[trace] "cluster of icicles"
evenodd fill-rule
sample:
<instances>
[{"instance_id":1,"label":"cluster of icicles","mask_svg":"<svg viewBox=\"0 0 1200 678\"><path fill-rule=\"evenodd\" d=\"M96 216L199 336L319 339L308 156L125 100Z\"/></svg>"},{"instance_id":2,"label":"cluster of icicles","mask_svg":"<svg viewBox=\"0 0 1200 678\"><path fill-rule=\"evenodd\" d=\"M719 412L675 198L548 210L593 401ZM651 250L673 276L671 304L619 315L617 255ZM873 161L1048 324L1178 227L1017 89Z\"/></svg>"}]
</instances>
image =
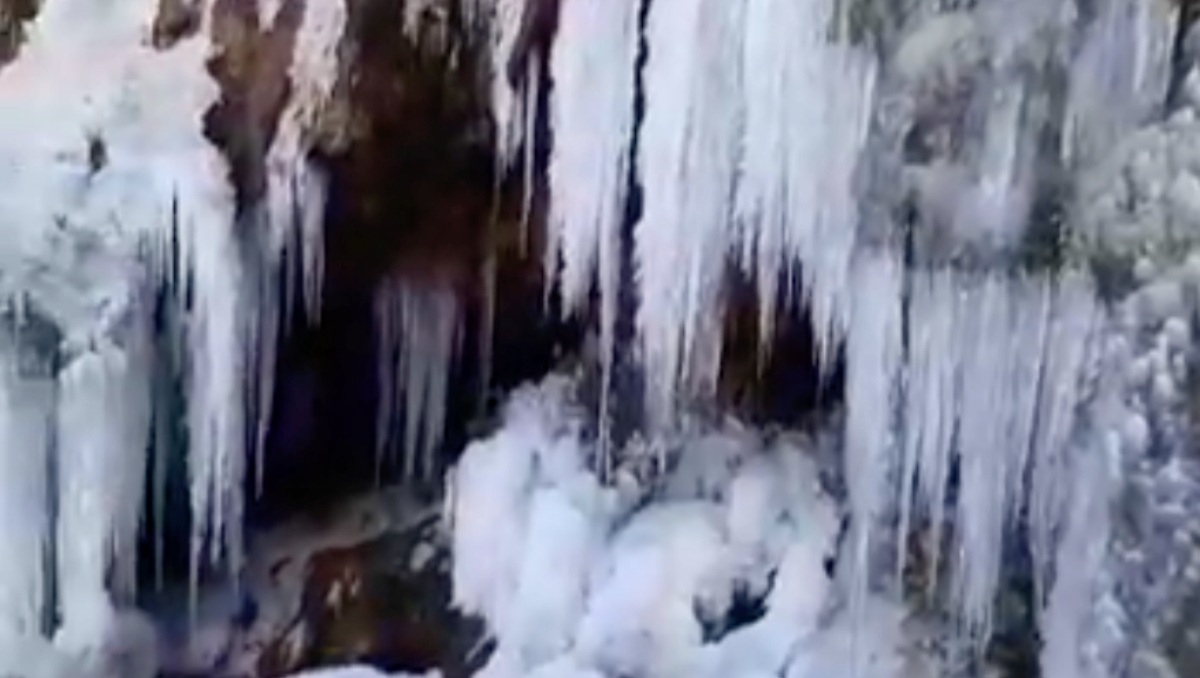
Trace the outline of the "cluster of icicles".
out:
<instances>
[{"instance_id":1,"label":"cluster of icicles","mask_svg":"<svg viewBox=\"0 0 1200 678\"><path fill-rule=\"evenodd\" d=\"M42 8L17 59L0 71L0 149L6 190L0 208L11 235L0 249L8 305L0 348L0 486L0 640L82 630L106 605L128 603L135 590L137 540L142 527L144 488L149 486L161 530L168 468L179 449L188 449L193 575L224 560L235 573L241 566L243 484L250 461L264 446L277 336L300 303L311 318L319 312L325 178L307 160L306 133L339 72L336 51L346 21L343 2L308 2L290 73L293 97L284 111L268 159L268 196L238 224L226 164L203 134L203 115L220 94L205 68L211 17L203 5L200 32L167 50L156 50L147 36L160 4L154 0L96 3L83 0L52 0ZM279 3L263 3L263 24L272 24ZM303 279L303 290L280 289L278 281ZM260 240L248 243L239 233L255 233Z\"/></svg>"},{"instance_id":2,"label":"cluster of icicles","mask_svg":"<svg viewBox=\"0 0 1200 678\"><path fill-rule=\"evenodd\" d=\"M824 368L844 349L847 366L846 474L850 484L852 604L863 605L885 533L927 521L937 563L944 525L953 524L950 593L968 637L982 645L989 634L1005 536L1027 506L1048 646L1058 678L1072 678L1086 597L1064 592L1053 572L1091 558L1092 538L1104 528L1079 518L1103 501L1107 432L1082 420L1103 421L1104 397L1088 394L1102 351L1103 316L1087 274L907 266L891 229L860 217L861 171L871 138L883 74L873 54L851 43L847 3L822 0L563 0L550 62L550 110L538 112L536 76L515 92L499 67L493 89L501 163L530 172L535 116L548 114L553 140L547 270L573 312L599 287L606 420L621 285L637 285L637 355L646 375L648 425L668 430L687 399L712 395L720 365L724 275L731 260L758 283L764 346L779 313L802 304L813 318ZM0 149L17 161L0 166L0 214L20 231L0 251L15 331L0 337L0 537L10 555L0 560L0 635L47 633L60 613L67 626L99 598L131 594L145 477L160 508L173 421L161 405L182 375L194 534L193 568L224 558L235 573L240 566L243 476L264 443L277 336L300 297L310 319L320 311L323 180L304 158L306 129L334 82L345 8L340 1L309 1L292 65L292 97L269 155L269 197L251 217L264 220L266 241L249 245L239 238L223 161L201 133L200 116L218 94L204 70L207 30L161 53L142 41L157 0L50 0L34 23L20 58L0 72ZM452 294L392 280L378 292L381 458L399 447L407 475L431 476L462 312ZM1015 149L1029 139L1012 103L1025 97L1019 89L987 112L973 184L958 211L956 233L978 228L1020 240L1029 179ZM1110 129L1118 121L1096 117L1113 96L1107 71L1113 63L1146 63L1146 45L1112 39L1109 30L1082 55L1071 129ZM506 64L530 0L470 0L493 32L493 64ZM1005 7L1001 47L1013 51L1068 2L991 0ZM65 329L58 361L42 359L23 337L25 319L36 314ZM622 235L632 176L644 194L640 219L633 227L633 282L623 280ZM301 293L277 290L281 267L301 267ZM1120 19L1137 2L1109 0L1093 11ZM105 153L82 153L89 131L104 139ZM263 2L264 24L271 23L277 3ZM149 289L166 297L159 318Z\"/></svg>"},{"instance_id":3,"label":"cluster of icicles","mask_svg":"<svg viewBox=\"0 0 1200 678\"><path fill-rule=\"evenodd\" d=\"M1030 153L1038 130L1025 111L1033 97L1021 59L1040 50L1048 27L1076 21L1072 3L983 2L977 11L995 30L988 83L967 176L949 210L953 238L1000 256L991 266L928 257L928 264L907 266L898 226L861 215L865 175L883 76L873 52L850 42L845 3L817 0L564 0L549 60L549 110L535 110L536 65L518 92L500 75L493 91L500 157L507 166L529 172L532 119L549 116L552 148L548 170L551 199L545 269L573 313L598 289L605 392L599 413L604 431L622 285L633 285L638 304L634 352L646 377L645 409L650 428L670 428L689 399L711 396L719 368L727 265L739 265L758 285L763 346L770 344L779 301L807 308L816 329L820 364L828 370L842 348L847 362L845 460L853 528L848 546L852 609L862 609L885 561L899 574L907 565L910 530L926 532L928 583L939 591L940 561L949 561L947 591L966 645L981 651L989 639L1007 542L1027 517L1048 676L1082 676L1092 594L1055 575L1056 570L1095 574L1096 550L1104 544L1107 477L1128 426L1106 413L1117 387L1096 378L1108 357L1105 317L1089 272L1076 261L1056 270L1023 270L1012 255L1024 237L1036 172ZM1174 19L1156 5L1115 0L1099 3L1072 62L1061 163L1080 169L1104 140L1132 130L1162 82ZM493 35L496 62L505 63L528 0L500 0ZM625 204L634 181L643 189L642 213L632 228L632 281L621 279ZM926 51L954 46L948 20L910 49L910 63L953 59ZM891 537L900 543L898 553L881 553Z\"/></svg>"},{"instance_id":4,"label":"cluster of icicles","mask_svg":"<svg viewBox=\"0 0 1200 678\"><path fill-rule=\"evenodd\" d=\"M0 341L0 536L7 555L0 560L0 639L102 632L88 627L99 611L133 601L146 487L150 488L160 584L169 468L186 459L190 499L192 602L205 571L224 565L235 579L243 566L243 517L247 479L264 491L263 462L274 388L276 346L297 313L316 323L321 311L326 176L309 158L313 136L342 71L339 52L347 25L346 4L338 0L305 3L288 74L290 95L265 158L267 186L263 200L236 215L227 164L203 133L203 116L220 94L204 63L211 55L212 8L204 1L187 6L203 17L197 33L162 51L151 46L148 33L160 6L157 0L128 0L98 4L85 0L50 0L28 27L28 40L15 61L0 72L0 153L4 185L0 214L14 231L0 250L0 289L8 299ZM402 449L405 477L431 479L444 421L446 393L460 325L459 302L449 290L388 278L379 289L376 309L380 362L380 460ZM258 10L262 27L271 28L282 10L278 1L264 0ZM16 656L0 659L0 673L24 670Z\"/></svg>"}]
</instances>

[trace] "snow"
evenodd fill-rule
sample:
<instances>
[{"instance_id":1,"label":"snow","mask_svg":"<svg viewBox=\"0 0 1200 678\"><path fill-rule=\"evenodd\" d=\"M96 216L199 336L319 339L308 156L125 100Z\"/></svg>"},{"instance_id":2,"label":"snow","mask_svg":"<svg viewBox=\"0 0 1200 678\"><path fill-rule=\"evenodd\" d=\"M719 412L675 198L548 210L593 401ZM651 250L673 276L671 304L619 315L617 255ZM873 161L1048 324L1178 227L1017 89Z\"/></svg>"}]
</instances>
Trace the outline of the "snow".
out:
<instances>
[{"instance_id":1,"label":"snow","mask_svg":"<svg viewBox=\"0 0 1200 678\"><path fill-rule=\"evenodd\" d=\"M296 674L292 674L291 678L429 678L439 678L441 674L435 670L425 674L391 673L384 673L376 669L365 666L346 666L308 671Z\"/></svg>"},{"instance_id":2,"label":"snow","mask_svg":"<svg viewBox=\"0 0 1200 678\"><path fill-rule=\"evenodd\" d=\"M810 438L784 434L768 441L735 424L685 434L668 458L666 475L649 485L603 487L587 461L594 451L581 435L583 415L568 399L574 384L559 376L518 390L506 407L503 426L491 437L469 445L453 475L453 572L455 603L466 612L482 615L499 645L481 675L491 677L616 675L745 677L768 675L820 676L832 667L848 666L850 625L846 614L836 614L834 584L825 569L839 529L836 509L819 485ZM902 612L874 598L865 647L872 676L927 675L899 673L900 649L910 641L901 629ZM719 639L706 639L705 625L720 626L737 595L765 598L765 615Z\"/></svg>"}]
</instances>

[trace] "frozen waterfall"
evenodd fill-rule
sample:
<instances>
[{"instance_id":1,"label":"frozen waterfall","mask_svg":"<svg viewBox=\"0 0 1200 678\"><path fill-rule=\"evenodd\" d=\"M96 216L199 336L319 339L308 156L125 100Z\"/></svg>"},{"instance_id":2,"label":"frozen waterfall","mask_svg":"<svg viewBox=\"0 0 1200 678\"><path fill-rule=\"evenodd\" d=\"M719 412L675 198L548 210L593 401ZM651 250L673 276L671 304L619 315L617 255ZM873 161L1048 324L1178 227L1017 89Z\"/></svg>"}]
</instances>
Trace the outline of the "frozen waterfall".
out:
<instances>
[{"instance_id":1,"label":"frozen waterfall","mask_svg":"<svg viewBox=\"0 0 1200 678\"><path fill-rule=\"evenodd\" d=\"M52 632L61 619L63 640L93 631L97 613L111 603L129 604L135 588L136 548L150 458L152 421L170 421L152 414L158 378L153 322L155 299L162 294L178 319L177 378L186 392L194 571L224 558L234 574L240 567L243 478L257 423L250 403L254 376L271 374L270 355L253 348L261 338L273 342L261 304L284 296L281 289L259 294L258 280L270 280L242 250L225 163L203 133L202 115L220 94L206 71L208 19L196 35L161 51L147 39L160 3L150 0L99 3L77 0L52 0L31 23L18 58L0 71L0 150L4 188L0 209L11 235L0 249L4 318L3 481L0 503L6 548L20 555L5 559L0 586L0 627L6 639ZM340 38L339 2L315 3L302 31L292 77L297 84L296 103L272 152L272 220L296 224L305 245L281 247L264 265L270 269L289 256L304 263L307 308L314 309L319 298L321 191L306 165L305 126L337 73L333 47Z\"/></svg>"},{"instance_id":2,"label":"frozen waterfall","mask_svg":"<svg viewBox=\"0 0 1200 678\"><path fill-rule=\"evenodd\" d=\"M634 343L646 381L645 408L652 430L669 437L693 402L712 400L721 364L727 270L740 264L757 284L761 345L770 348L777 315L801 305L814 321L819 363L828 371L841 350L847 364L844 470L849 488L851 615L859 626L868 623L868 601L908 567L910 534L923 533L927 593L945 598L968 656L979 658L988 644L1006 553L1017 547L1031 552L1046 640L1044 669L1064 678L1100 675L1083 658L1085 629L1100 623L1101 588L1088 595L1061 572L1102 572L1108 522L1080 517L1107 510L1111 468L1130 452L1109 439L1147 438L1145 417L1112 404L1130 397L1124 387L1096 376L1127 369L1109 346L1120 332L1097 287L1108 286L1091 203L1062 204L1052 224L1043 210L1053 181L1092 191L1113 139L1129 138L1162 113L1177 17L1165 3L1110 0L1089 4L983 1L966 8L940 10L937 3L911 3L894 24L869 25L842 4L820 0L653 0L637 29L648 56L635 79L627 3L616 3L601 19L590 2L579 0L562 9L551 86L551 260L563 260L560 288L574 307L595 284L605 337L620 295L612 202L623 195L613 175L636 147L635 179L645 193L641 219L632 226L638 330ZM1164 179L1142 153L1136 195L1164 196ZM495 624L502 649L521 623L465 599ZM530 531L566 529L539 523L535 509L515 539L537 539ZM1141 232L1124 223L1111 230L1134 247ZM638 96L645 97L644 115L627 122ZM460 493L459 532L472 508ZM1178 184L1177 199L1191 206L1189 187ZM674 675L677 669L658 666L651 675Z\"/></svg>"},{"instance_id":3,"label":"frozen waterfall","mask_svg":"<svg viewBox=\"0 0 1200 678\"><path fill-rule=\"evenodd\" d=\"M487 72L475 74L490 125L466 125L493 145L495 209L478 255L486 270L480 295L463 276L416 275L381 260L372 298L376 468L395 462L404 481L435 489L446 472L455 605L483 619L496 646L481 676L892 678L986 672L1014 568L1029 575L1041 673L1049 678L1187 677L1153 648L1188 640L1189 601L1200 585L1200 472L1194 456L1200 268L1200 75L1172 0L405 0L397 41L451 15L484 46ZM0 74L0 422L0 640L0 675L25 658L56 677L86 656L88 676L153 674L142 653L110 647L153 643L126 607L135 602L145 493L163 514L170 460L185 461L192 603L206 578L242 573L247 507L270 486L265 458L281 338L302 320L322 323L326 291L326 208L338 186L314 152L331 125L356 126L354 115L325 117L353 82L354 2L256 3L264 31L300 7L282 106L263 145L261 194L240 205L227 160L205 134L205 114L224 95L212 71L215 9L200 0L197 30L164 47L149 38L160 0L44 0L15 58ZM545 227L539 270L567 314L594 321L598 349L577 380L556 374L512 393L493 432L470 444L453 468L442 455L468 331L482 335L482 387L488 386L498 287L496 234L509 173L521 184L521 253L531 228ZM721 409L737 280L754 289L755 365L767 365L791 314L809 320L819 380L844 380L842 401L822 404L802 432L748 427ZM640 409L642 428L613 435L617 406ZM163 430L183 426L183 451ZM619 356L637 378L617 379ZM179 388L182 412L161 394Z\"/></svg>"}]
</instances>

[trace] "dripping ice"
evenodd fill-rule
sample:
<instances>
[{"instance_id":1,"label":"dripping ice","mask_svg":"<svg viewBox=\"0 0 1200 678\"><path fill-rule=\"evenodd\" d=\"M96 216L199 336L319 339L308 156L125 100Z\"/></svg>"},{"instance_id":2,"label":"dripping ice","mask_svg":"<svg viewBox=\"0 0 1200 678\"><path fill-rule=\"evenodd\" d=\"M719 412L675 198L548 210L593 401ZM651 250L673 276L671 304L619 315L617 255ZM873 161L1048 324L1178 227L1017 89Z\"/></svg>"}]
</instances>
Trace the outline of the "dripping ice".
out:
<instances>
[{"instance_id":1,"label":"dripping ice","mask_svg":"<svg viewBox=\"0 0 1200 678\"><path fill-rule=\"evenodd\" d=\"M1094 377L1108 323L1090 271L1073 259L1047 271L1020 262L1043 165L1050 161L1079 172L1096 162L1106 140L1132 133L1163 97L1174 16L1153 3L1101 1L1079 25L1064 3L986 2L943 19L925 4L913 14L931 25L901 47L901 77L914 81L956 76L918 37L984 60L990 70L971 92L961 155L937 159L944 165L905 168L920 178L919 229L915 262L902 253L900 229L860 212L865 189L861 163L876 161L878 139L894 121L873 118L896 92L867 51L852 46L833 2L663 0L652 3L640 33L646 42L645 115L632 129L623 117L634 97L627 33L600 47L590 38L626 19L624 4L582 29L586 1L566 10L552 62L552 222L547 256L564 296L577 305L594 283L600 291L602 334L618 292L605 264L612 241L602 217L616 192L610 172L637 138L636 176L645 194L644 213L634 229L639 357L647 380L646 407L651 426L670 431L689 400L711 397L719 364L725 269L730 260L744 269L758 286L760 341L768 347L777 315L791 304L803 305L813 318L822 366L827 370L844 347L848 372L845 459L852 515L851 604L864 624L869 600L881 587L879 548L892 541L891 572L907 567L909 532L929 529L926 582L932 595L943 571L961 638L976 653L987 644L1006 552L1026 530L1037 584L1037 615L1050 633L1043 661L1070 677L1086 675L1068 662L1092 603L1055 572L1065 563L1096 563L1108 530L1100 521L1089 529L1079 516L1107 502L1095 444L1110 423L1096 403ZM1064 64L1068 84L1060 148L1046 150L1042 133L1046 60L1062 56L1045 45L1056 40L1075 46ZM593 87L575 86L584 64L591 64ZM984 25L1004 27L985 39ZM585 123L596 137L580 139Z\"/></svg>"},{"instance_id":2,"label":"dripping ice","mask_svg":"<svg viewBox=\"0 0 1200 678\"><path fill-rule=\"evenodd\" d=\"M376 292L375 307L376 348L378 365L377 468L390 458L399 455L401 477L410 480L432 481L439 469L435 462L444 431L450 380L461 336L459 302L453 289L444 283L413 281L396 276L385 281Z\"/></svg>"},{"instance_id":3,"label":"dripping ice","mask_svg":"<svg viewBox=\"0 0 1200 678\"><path fill-rule=\"evenodd\" d=\"M161 379L149 314L160 289L177 310L176 357L187 356L166 379L183 382L187 409L193 570L198 571L223 558L235 574L240 567L243 480L248 432L260 427L247 408L250 396L243 375L269 373L271 356L248 349L271 329L257 325L256 304L283 291L259 297L259 273L241 255L224 161L202 133L202 115L219 94L204 68L208 45L202 37L185 39L168 50L154 50L143 38L158 9L155 2L133 0L104 4L58 0L42 8L17 59L0 73L0 145L6 158L0 213L14 233L0 249L4 275L3 401L0 410L4 440L0 524L6 544L23 555L5 560L0 592L0 654L10 655L8 642L54 633L60 644L82 650L100 640L112 606L130 604L135 587L135 544L142 525L141 499L150 462L153 390ZM320 278L321 185L304 162L308 142L297 139L332 86L342 3L314 3L301 33L292 75L299 91L272 154L272 198L281 236L305 240L304 247L278 247L269 255L303 257L305 305L314 312ZM300 219L283 218L283 201L294 199Z\"/></svg>"}]
</instances>

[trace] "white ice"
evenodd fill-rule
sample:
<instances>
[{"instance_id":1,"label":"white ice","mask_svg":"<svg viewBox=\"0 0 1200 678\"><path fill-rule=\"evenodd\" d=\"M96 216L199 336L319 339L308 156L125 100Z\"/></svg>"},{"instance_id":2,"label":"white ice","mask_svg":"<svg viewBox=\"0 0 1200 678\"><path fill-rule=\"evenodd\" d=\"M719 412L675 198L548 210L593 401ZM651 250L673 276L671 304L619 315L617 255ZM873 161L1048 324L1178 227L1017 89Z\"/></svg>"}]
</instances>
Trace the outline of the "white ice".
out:
<instances>
[{"instance_id":1,"label":"white ice","mask_svg":"<svg viewBox=\"0 0 1200 678\"><path fill-rule=\"evenodd\" d=\"M760 338L765 347L772 341L781 288L787 291L782 301L802 301L810 309L819 345L819 364L830 366L848 325L850 264L857 228L856 169L866 141L875 83L875 66L869 54L828 38L827 30L837 11L836 3L825 0L748 0L745 12L743 154L736 198L742 264L757 283L760 308ZM794 299L790 283L798 266L802 272L803 299Z\"/></svg>"},{"instance_id":2,"label":"white ice","mask_svg":"<svg viewBox=\"0 0 1200 678\"><path fill-rule=\"evenodd\" d=\"M48 564L50 491L48 473L49 466L48 451L53 429L54 385L51 377L21 373L22 356L8 331L0 340L0 492L0 538L6 546L7 556L0 559L0 638L37 635L43 623Z\"/></svg>"},{"instance_id":3,"label":"white ice","mask_svg":"<svg viewBox=\"0 0 1200 678\"><path fill-rule=\"evenodd\" d=\"M672 427L680 398L693 394L703 396L713 392L720 362L724 273L731 242L731 200L734 193L740 145L742 24L745 0L664 0L652 4L645 30L649 53L644 75L647 108L640 132L638 172L644 191L644 213L635 228L635 259L640 297L637 324L647 384L647 411L650 424L661 429Z\"/></svg>"},{"instance_id":4,"label":"white ice","mask_svg":"<svg viewBox=\"0 0 1200 678\"><path fill-rule=\"evenodd\" d=\"M551 196L546 257L548 281L558 280L566 312L584 309L595 279L600 292L600 326L602 375L600 417L602 435L607 435L612 365L615 358L615 332L620 279L620 242L631 159L630 145L633 133L635 64L639 36L638 23L640 3L635 0L583 0L562 4L558 31L550 61L551 92L550 115L555 139L548 172Z\"/></svg>"},{"instance_id":5,"label":"white ice","mask_svg":"<svg viewBox=\"0 0 1200 678\"><path fill-rule=\"evenodd\" d=\"M376 293L375 314L378 367L379 407L377 415L377 445L378 463L382 464L389 455L399 454L403 479L430 481L436 472L435 455L441 443L445 425L451 373L458 353L461 334L461 309L454 289L441 282L410 281L397 276L384 281Z\"/></svg>"},{"instance_id":6,"label":"white ice","mask_svg":"<svg viewBox=\"0 0 1200 678\"><path fill-rule=\"evenodd\" d=\"M583 416L568 400L572 383L553 376L541 385L520 389L506 406L504 424L492 437L470 445L455 471L452 512L454 601L465 611L482 615L499 645L481 675L495 678L622 675L744 677L778 675L815 678L849 660L849 618L835 612L833 586L823 564L832 554L839 524L835 507L819 486L809 438L782 435L770 443L736 425L684 436L656 490L627 483L604 488L587 462L592 451L581 435ZM871 600L872 620L862 646L872 676L927 675L901 672L902 613L887 604ZM765 616L718 639L705 640L703 624L720 625L736 595L765 598Z\"/></svg>"}]
</instances>

